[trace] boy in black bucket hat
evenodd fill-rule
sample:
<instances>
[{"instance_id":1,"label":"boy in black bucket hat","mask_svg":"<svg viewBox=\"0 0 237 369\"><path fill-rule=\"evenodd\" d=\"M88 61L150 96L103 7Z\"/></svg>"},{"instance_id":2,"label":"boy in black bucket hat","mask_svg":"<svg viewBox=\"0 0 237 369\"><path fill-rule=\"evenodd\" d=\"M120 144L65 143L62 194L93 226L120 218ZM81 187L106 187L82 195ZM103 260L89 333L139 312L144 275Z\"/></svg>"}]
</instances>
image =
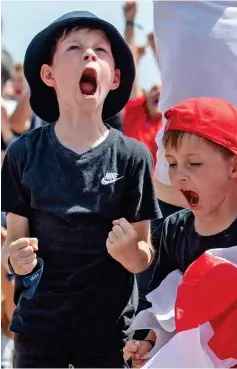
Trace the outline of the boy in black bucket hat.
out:
<instances>
[{"instance_id":1,"label":"boy in black bucket hat","mask_svg":"<svg viewBox=\"0 0 237 369\"><path fill-rule=\"evenodd\" d=\"M14 367L35 368L66 367L70 366L93 368L125 367L121 350L127 338L131 336L131 324L137 305L137 293L134 274L146 268L152 260L152 248L149 242L149 220L157 215L158 211L152 183L152 158L146 147L102 123L120 111L129 99L135 72L131 52L119 33L113 26L90 13L80 11L66 14L34 37L26 52L24 70L31 92L30 104L35 113L50 124L26 133L9 147L3 164L2 183L2 207L8 214L8 238L3 253L3 261L16 276L15 301L17 305L10 328L15 333L15 348Z\"/></svg>"}]
</instances>

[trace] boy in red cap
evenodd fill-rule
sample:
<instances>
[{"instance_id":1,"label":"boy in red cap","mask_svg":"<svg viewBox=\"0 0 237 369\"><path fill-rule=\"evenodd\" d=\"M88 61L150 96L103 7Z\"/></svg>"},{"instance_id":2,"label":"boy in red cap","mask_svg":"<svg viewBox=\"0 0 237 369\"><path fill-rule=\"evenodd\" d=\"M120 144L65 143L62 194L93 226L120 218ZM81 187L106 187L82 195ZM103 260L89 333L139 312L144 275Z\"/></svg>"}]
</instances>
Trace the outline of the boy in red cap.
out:
<instances>
[{"instance_id":1,"label":"boy in red cap","mask_svg":"<svg viewBox=\"0 0 237 369\"><path fill-rule=\"evenodd\" d=\"M207 250L217 248L228 248L237 245L237 109L226 101L216 98L195 98L184 101L164 113L168 123L165 130L164 143L167 161L169 162L169 174L173 186L183 193L187 201L187 209L182 210L168 217L164 222L157 264L153 276L151 284L151 291L155 288L166 278L168 274L177 269L184 273L188 266ZM128 342L124 349L126 358L129 353L134 355L134 365L139 366L144 364L143 356L152 349L156 336L154 332L150 331L146 339L138 344L133 341Z\"/></svg>"}]
</instances>

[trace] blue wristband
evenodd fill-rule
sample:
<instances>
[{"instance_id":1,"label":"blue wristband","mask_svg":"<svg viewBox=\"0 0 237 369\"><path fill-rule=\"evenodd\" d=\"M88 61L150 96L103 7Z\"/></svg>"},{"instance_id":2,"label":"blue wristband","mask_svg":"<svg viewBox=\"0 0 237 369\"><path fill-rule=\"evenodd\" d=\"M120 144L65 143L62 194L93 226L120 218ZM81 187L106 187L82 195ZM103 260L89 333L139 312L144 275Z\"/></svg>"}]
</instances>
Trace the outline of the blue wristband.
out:
<instances>
[{"instance_id":1,"label":"blue wristband","mask_svg":"<svg viewBox=\"0 0 237 369\"><path fill-rule=\"evenodd\" d=\"M36 265L34 273L26 276L24 277L23 275L19 275L15 273L10 261L10 257L8 257L8 263L9 269L11 273L18 277L21 277L23 280L23 282L25 289L24 293L23 291L23 296L28 299L31 299L33 296L41 279L43 273L44 263L42 259L41 258L37 258L37 265Z\"/></svg>"},{"instance_id":2,"label":"blue wristband","mask_svg":"<svg viewBox=\"0 0 237 369\"><path fill-rule=\"evenodd\" d=\"M42 259L38 257L37 262L37 267L36 265L37 270L32 274L28 276L24 277L23 282L24 286L26 289L26 291L24 291L23 296L28 299L31 299L33 296L41 279L43 273L44 263Z\"/></svg>"}]
</instances>

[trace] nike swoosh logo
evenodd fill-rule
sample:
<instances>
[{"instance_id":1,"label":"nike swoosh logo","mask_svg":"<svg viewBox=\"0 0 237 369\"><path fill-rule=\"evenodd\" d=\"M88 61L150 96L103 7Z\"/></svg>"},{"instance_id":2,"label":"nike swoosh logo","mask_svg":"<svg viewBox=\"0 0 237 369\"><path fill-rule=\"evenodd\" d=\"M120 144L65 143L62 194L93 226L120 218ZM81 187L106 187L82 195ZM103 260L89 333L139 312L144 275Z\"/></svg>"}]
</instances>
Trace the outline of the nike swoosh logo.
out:
<instances>
[{"instance_id":1,"label":"nike swoosh logo","mask_svg":"<svg viewBox=\"0 0 237 369\"><path fill-rule=\"evenodd\" d=\"M101 184L105 185L113 183L121 179L122 177L123 179L123 176L115 179L109 180L104 179L106 178L102 178L101 183Z\"/></svg>"}]
</instances>

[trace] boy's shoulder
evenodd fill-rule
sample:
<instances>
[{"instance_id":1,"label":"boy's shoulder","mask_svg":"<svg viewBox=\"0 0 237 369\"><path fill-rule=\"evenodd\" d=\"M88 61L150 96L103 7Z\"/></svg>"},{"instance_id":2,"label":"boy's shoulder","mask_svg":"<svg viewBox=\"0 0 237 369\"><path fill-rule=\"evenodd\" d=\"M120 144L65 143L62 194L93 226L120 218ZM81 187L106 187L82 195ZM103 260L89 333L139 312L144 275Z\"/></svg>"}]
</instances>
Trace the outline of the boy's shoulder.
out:
<instances>
[{"instance_id":1,"label":"boy's shoulder","mask_svg":"<svg viewBox=\"0 0 237 369\"><path fill-rule=\"evenodd\" d=\"M33 146L34 148L40 139L41 140L43 136L47 134L47 126L43 126L29 131L23 134L10 144L7 150L8 155L13 156L15 156L19 159L25 156Z\"/></svg>"},{"instance_id":2,"label":"boy's shoulder","mask_svg":"<svg viewBox=\"0 0 237 369\"><path fill-rule=\"evenodd\" d=\"M150 160L152 161L152 156L149 149L142 143L138 141L137 140L126 136L122 133L116 130L116 141L118 145L118 150L123 154L127 156L133 157L136 161L136 162Z\"/></svg>"},{"instance_id":3,"label":"boy's shoulder","mask_svg":"<svg viewBox=\"0 0 237 369\"><path fill-rule=\"evenodd\" d=\"M174 238L177 233L185 233L188 226L189 229L194 223L194 216L191 210L189 209L184 209L179 211L178 211L171 215L166 218L164 222L164 228L165 235L169 235Z\"/></svg>"}]
</instances>

